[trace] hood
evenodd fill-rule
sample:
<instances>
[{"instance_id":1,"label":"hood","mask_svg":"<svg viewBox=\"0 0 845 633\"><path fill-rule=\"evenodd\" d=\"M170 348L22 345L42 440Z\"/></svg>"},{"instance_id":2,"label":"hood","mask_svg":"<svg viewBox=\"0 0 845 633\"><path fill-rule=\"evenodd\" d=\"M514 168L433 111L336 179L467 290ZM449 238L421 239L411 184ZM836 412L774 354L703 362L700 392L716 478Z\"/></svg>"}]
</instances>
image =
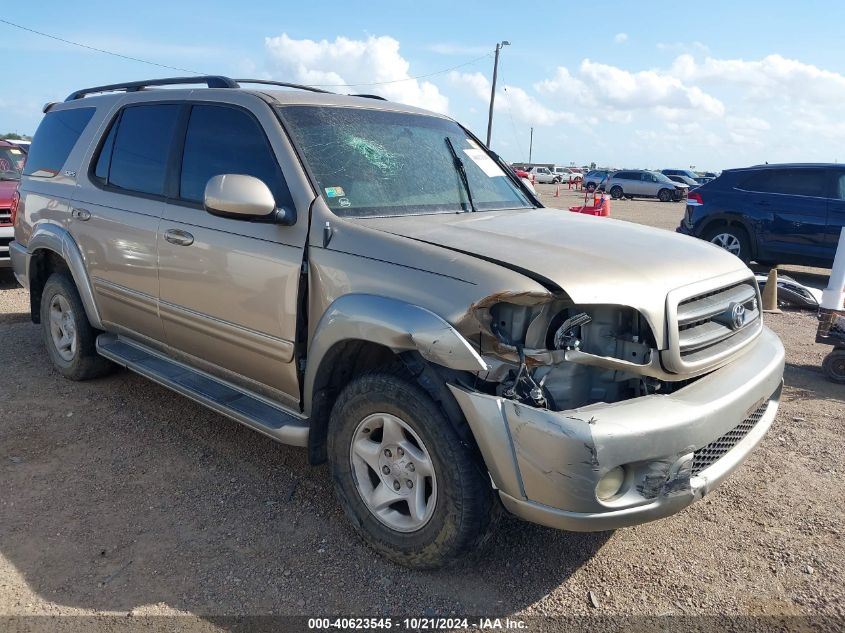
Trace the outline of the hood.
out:
<instances>
[{"instance_id":1,"label":"hood","mask_svg":"<svg viewBox=\"0 0 845 633\"><path fill-rule=\"evenodd\" d=\"M0 180L0 208L10 208L12 196L19 182L20 181Z\"/></svg>"},{"instance_id":2,"label":"hood","mask_svg":"<svg viewBox=\"0 0 845 633\"><path fill-rule=\"evenodd\" d=\"M576 303L628 305L641 311L656 329L655 334L661 340L668 291L705 280L728 275L752 276L751 271L737 258L722 249L701 240L668 231L602 217L587 216L557 209L542 209L380 218L361 218L354 220L369 227L473 255L516 270L536 279L552 289L559 287ZM725 284L714 279L714 288Z\"/></svg>"}]
</instances>

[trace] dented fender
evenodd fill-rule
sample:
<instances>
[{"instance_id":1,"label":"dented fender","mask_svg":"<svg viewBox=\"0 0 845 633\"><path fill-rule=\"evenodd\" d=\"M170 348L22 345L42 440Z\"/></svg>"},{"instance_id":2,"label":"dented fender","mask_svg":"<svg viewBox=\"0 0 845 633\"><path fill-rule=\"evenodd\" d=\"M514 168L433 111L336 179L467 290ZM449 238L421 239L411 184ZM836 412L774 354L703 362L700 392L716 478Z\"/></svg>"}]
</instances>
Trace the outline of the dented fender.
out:
<instances>
[{"instance_id":1,"label":"dented fender","mask_svg":"<svg viewBox=\"0 0 845 633\"><path fill-rule=\"evenodd\" d=\"M305 374L304 387L306 411L310 411L314 383L321 361L335 344L348 340L363 340L383 345L396 352L416 350L426 359L436 364L455 370L486 371L488 366L471 345L444 319L427 309L398 300L382 296L365 294L349 294L338 298L326 309L317 326L308 347L308 361Z\"/></svg>"}]
</instances>

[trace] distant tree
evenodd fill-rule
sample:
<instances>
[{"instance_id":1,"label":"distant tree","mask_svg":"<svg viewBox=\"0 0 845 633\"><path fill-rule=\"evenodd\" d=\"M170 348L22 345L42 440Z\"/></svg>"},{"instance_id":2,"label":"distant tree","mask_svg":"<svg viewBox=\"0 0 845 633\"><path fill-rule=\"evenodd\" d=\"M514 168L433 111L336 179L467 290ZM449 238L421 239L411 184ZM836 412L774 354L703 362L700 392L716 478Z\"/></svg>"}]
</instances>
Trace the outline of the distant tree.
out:
<instances>
[{"instance_id":1,"label":"distant tree","mask_svg":"<svg viewBox=\"0 0 845 633\"><path fill-rule=\"evenodd\" d=\"M21 135L16 133L10 133L12 132L0 135L0 139L9 140L31 140L31 138L25 135Z\"/></svg>"}]
</instances>

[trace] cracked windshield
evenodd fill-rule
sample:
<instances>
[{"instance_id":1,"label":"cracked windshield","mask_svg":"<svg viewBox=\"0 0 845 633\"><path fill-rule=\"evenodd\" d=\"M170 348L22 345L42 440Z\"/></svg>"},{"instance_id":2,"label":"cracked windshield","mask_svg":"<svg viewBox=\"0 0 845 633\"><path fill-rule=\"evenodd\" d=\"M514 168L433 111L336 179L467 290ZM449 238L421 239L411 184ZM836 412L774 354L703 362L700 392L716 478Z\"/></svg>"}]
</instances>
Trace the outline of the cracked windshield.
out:
<instances>
[{"instance_id":1,"label":"cracked windshield","mask_svg":"<svg viewBox=\"0 0 845 633\"><path fill-rule=\"evenodd\" d=\"M279 110L307 162L324 198L335 213L346 216L379 216L530 208L535 206L498 164L457 124L447 119L403 113L337 107L283 106Z\"/></svg>"}]
</instances>

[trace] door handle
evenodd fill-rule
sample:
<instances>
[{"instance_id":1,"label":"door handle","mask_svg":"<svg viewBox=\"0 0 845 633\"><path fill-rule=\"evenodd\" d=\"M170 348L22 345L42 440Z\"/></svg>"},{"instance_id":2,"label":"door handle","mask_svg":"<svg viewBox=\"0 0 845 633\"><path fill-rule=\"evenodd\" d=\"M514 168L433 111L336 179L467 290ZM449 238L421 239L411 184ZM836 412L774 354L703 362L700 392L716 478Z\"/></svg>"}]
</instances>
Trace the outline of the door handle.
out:
<instances>
[{"instance_id":1,"label":"door handle","mask_svg":"<svg viewBox=\"0 0 845 633\"><path fill-rule=\"evenodd\" d=\"M91 217L91 213L87 209L79 208L73 208L71 213L72 217L81 221L88 221Z\"/></svg>"},{"instance_id":2,"label":"door handle","mask_svg":"<svg viewBox=\"0 0 845 633\"><path fill-rule=\"evenodd\" d=\"M177 245L188 246L194 243L194 236L188 232L176 229L170 229L165 232L164 236L166 241Z\"/></svg>"}]
</instances>

